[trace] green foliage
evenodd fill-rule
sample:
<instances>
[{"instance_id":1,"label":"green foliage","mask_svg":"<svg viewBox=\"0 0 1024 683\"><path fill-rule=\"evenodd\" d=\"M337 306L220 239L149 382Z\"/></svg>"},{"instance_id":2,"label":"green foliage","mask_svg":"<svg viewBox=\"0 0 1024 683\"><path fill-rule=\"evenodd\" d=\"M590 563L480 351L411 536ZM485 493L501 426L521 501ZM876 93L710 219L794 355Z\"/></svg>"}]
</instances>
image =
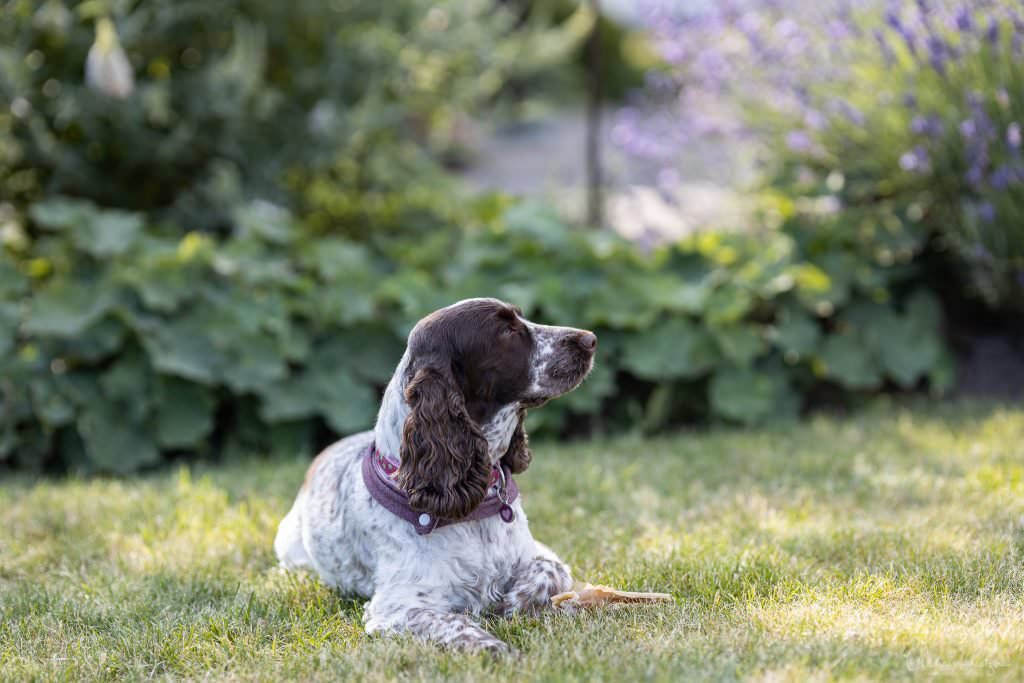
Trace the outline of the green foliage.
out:
<instances>
[{"instance_id":1,"label":"green foliage","mask_svg":"<svg viewBox=\"0 0 1024 683\"><path fill-rule=\"evenodd\" d=\"M378 396L402 353L405 334L421 315L461 297L491 295L516 302L533 318L594 329L602 342L597 368L581 389L533 415L535 429L561 431L584 417L614 427L657 429L694 418L759 423L797 415L811 388L826 381L851 392L877 389L887 382L908 389L928 380L940 387L947 353L941 340L939 308L920 290L898 297L899 270L862 262L820 233L805 235L796 216L782 230L755 235L705 235L646 255L614 235L568 228L543 206L488 197L465 205L458 229L407 232L362 244L295 221L286 210L262 201L237 208L235 234L221 238L167 228L131 213L60 198L35 204L23 232L33 235L21 251L8 250L0 266L0 342L9 348L0 361L0 459L36 467L56 457L62 466L120 472L143 468L175 453L207 454L306 449L319 429L346 434L372 426Z\"/></svg>"},{"instance_id":2,"label":"green foliage","mask_svg":"<svg viewBox=\"0 0 1024 683\"><path fill-rule=\"evenodd\" d=\"M613 234L572 230L546 208L493 196L466 198L436 164L466 110L495 95L506 80L567 58L595 20L584 4L554 15L539 1L527 14L491 0L360 2L240 0L157 3L0 0L6 21L0 25L0 404L0 464L128 472L174 457L303 451L334 433L349 433L371 426L379 394L402 352L406 333L421 315L463 297L490 295L513 301L537 319L595 329L602 341L598 367L582 388L532 416L533 429L555 433L586 427L655 430L690 420L724 420L748 424L794 416L822 383L850 393L887 387L943 389L951 376L935 303L914 288L909 266L922 241L910 208L891 200L834 215L792 202L782 181L773 215L780 227L748 234L708 234L646 254ZM86 54L102 45L92 24L109 14L135 85L118 97L84 84ZM845 187L860 193L859 177L850 173Z\"/></svg>"},{"instance_id":3,"label":"green foliage","mask_svg":"<svg viewBox=\"0 0 1024 683\"><path fill-rule=\"evenodd\" d=\"M906 0L887 4L886 18L874 7L853 13L860 30L851 32L840 66L799 79L805 105L768 117L763 107L753 106L750 117L773 134L772 153L779 172L772 182L774 188L805 201L830 199L843 213L863 219L870 230L887 229L871 241L897 259L908 250L918 253L925 244L950 263L964 290L992 309L1017 316L1024 308L1024 164L1021 157L1024 91L1024 71L1020 57L1024 33L1018 2L999 0L987 3L955 2L931 6ZM786 144L795 138L802 144Z\"/></svg>"},{"instance_id":4,"label":"green foliage","mask_svg":"<svg viewBox=\"0 0 1024 683\"><path fill-rule=\"evenodd\" d=\"M455 134L459 118L496 94L505 80L546 67L574 45L571 26L532 23L521 27L515 10L487 0L352 2L249 0L179 0L173 3L99 0L89 2L0 0L0 182L6 199L22 210L43 197L72 196L174 222L183 230L229 231L236 206L258 196L290 205L330 184L343 190L326 219L358 221L360 204L406 211L430 196L437 171L424 151L443 149ZM124 97L111 96L86 85L87 55L100 44L94 25L109 15L119 44L135 85ZM104 235L113 244L122 244L112 226ZM400 187L403 202L388 202Z\"/></svg>"}]
</instances>

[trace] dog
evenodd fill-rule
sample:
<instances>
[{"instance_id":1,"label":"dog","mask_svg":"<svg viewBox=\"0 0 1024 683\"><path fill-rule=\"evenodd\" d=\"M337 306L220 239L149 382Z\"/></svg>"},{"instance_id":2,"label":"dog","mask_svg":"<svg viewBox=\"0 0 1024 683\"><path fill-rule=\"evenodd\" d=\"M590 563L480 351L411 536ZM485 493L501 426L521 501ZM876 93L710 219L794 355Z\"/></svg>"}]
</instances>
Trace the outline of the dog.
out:
<instances>
[{"instance_id":1,"label":"dog","mask_svg":"<svg viewBox=\"0 0 1024 683\"><path fill-rule=\"evenodd\" d=\"M461 301L424 317L411 331L405 351L384 393L374 429L338 440L313 460L293 506L279 525L274 547L282 567L310 568L327 584L343 592L370 598L362 617L367 633L407 634L451 648L501 653L509 646L483 629L473 618L483 613L534 614L549 606L551 596L570 589L573 582L569 567L550 549L533 539L512 475L525 471L532 457L523 423L527 411L576 388L592 370L598 338L588 330L542 325L526 320L519 308L495 299L480 298Z\"/></svg>"}]
</instances>

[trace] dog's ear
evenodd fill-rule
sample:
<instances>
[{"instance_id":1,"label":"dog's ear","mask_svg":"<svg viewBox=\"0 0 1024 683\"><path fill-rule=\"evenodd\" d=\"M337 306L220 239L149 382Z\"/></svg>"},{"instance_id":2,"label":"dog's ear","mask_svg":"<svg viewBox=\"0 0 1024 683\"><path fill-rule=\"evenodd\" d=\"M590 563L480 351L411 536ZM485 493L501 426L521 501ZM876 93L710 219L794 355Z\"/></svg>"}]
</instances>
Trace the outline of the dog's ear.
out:
<instances>
[{"instance_id":1,"label":"dog's ear","mask_svg":"<svg viewBox=\"0 0 1024 683\"><path fill-rule=\"evenodd\" d=\"M404 424L401 443L401 461L398 483L408 495L410 507L444 519L460 519L471 513L483 500L490 482L490 467L487 441L467 412L463 396L448 367L429 366L418 369L407 385L404 396L412 409Z\"/></svg>"},{"instance_id":2,"label":"dog's ear","mask_svg":"<svg viewBox=\"0 0 1024 683\"><path fill-rule=\"evenodd\" d=\"M526 408L520 408L518 415L518 423L510 441L508 449L500 461L514 474L518 474L526 470L532 459L532 454L529 447L528 438L524 426L524 422L526 415Z\"/></svg>"}]
</instances>

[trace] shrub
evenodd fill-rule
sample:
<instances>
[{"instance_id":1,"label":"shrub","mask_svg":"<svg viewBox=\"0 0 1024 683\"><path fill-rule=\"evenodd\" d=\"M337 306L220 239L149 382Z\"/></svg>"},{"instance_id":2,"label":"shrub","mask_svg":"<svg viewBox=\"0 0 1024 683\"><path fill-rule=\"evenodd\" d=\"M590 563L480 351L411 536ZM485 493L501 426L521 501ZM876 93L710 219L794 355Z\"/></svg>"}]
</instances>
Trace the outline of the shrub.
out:
<instances>
[{"instance_id":1,"label":"shrub","mask_svg":"<svg viewBox=\"0 0 1024 683\"><path fill-rule=\"evenodd\" d=\"M803 229L799 213L790 215L785 229L761 235L708 235L646 255L612 234L572 230L541 207L490 197L466 205L459 228L362 244L341 236L323 236L275 205L256 201L235 212L235 233L224 237L187 233L149 222L139 214L97 208L82 200L52 199L32 207L33 237L0 264L0 458L14 465L126 472L175 456L305 451L336 433L351 433L373 424L378 394L401 355L406 332L420 315L461 297L492 294L515 302L537 318L595 329L602 341L599 365L584 387L533 415L535 430L564 430L583 423L606 429L638 426L652 430L685 420L710 417L746 423L789 417L811 404L815 389L828 384L854 393L889 384L910 388L927 379L936 390L948 385L948 366L936 304L926 293L905 289L900 268L878 266L862 259L840 229L831 235Z\"/></svg>"},{"instance_id":2,"label":"shrub","mask_svg":"<svg viewBox=\"0 0 1024 683\"><path fill-rule=\"evenodd\" d=\"M659 144L666 140L684 141L710 132L694 103L709 97L730 103L766 148L770 187L792 198L825 199L838 210L871 224L870 231L890 233L905 248L918 253L929 241L956 254L964 281L990 306L1019 312L1024 288L1024 159L1021 155L1021 127L1024 123L1023 15L1017 2L940 2L900 0L858 8L852 2L829 3L798 13L774 2L721 2L708 12L690 16L668 4L652 14L652 23L669 66L657 83L670 93L684 92L666 130L634 130L627 115L620 137L637 151L663 154L670 165L672 145Z\"/></svg>"},{"instance_id":3,"label":"shrub","mask_svg":"<svg viewBox=\"0 0 1024 683\"><path fill-rule=\"evenodd\" d=\"M228 232L234 207L256 197L290 205L299 201L309 177L334 169L332 180L360 199L404 185L423 186L421 175L439 173L423 152L445 146L460 115L494 95L508 77L527 73L561 57L552 40L573 37L557 25L527 25L515 31L516 13L489 0L354 2L243 0L132 3L118 0L87 2L0 0L0 182L6 199L20 210L47 196L74 196L106 207L145 212L152 219L174 223L184 232L195 230ZM122 46L135 85L105 90L96 80L87 86L87 55L93 50L109 54L112 41Z\"/></svg>"}]
</instances>

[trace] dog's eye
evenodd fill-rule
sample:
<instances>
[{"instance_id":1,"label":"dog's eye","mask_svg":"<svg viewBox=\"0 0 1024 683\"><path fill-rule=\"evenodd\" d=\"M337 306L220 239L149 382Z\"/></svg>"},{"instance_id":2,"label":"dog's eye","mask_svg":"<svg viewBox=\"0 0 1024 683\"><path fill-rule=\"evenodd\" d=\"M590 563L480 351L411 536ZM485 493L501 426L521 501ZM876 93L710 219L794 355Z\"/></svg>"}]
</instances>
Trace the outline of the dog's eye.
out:
<instances>
[{"instance_id":1,"label":"dog's eye","mask_svg":"<svg viewBox=\"0 0 1024 683\"><path fill-rule=\"evenodd\" d=\"M516 335L519 331L518 327L514 325L508 325L502 330L501 335L507 337Z\"/></svg>"}]
</instances>

